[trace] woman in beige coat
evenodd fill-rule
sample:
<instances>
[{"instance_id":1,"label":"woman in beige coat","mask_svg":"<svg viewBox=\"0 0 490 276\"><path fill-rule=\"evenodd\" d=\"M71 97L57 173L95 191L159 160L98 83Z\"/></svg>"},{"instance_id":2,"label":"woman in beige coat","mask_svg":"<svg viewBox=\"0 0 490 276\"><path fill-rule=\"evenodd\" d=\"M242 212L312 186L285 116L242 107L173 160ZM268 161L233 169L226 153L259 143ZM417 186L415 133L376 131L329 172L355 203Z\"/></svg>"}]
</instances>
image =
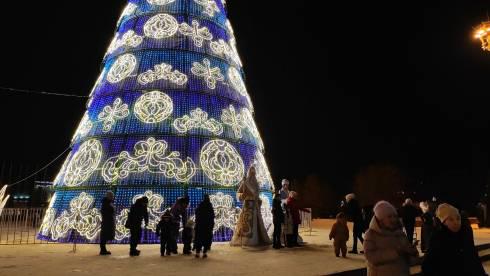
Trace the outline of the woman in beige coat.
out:
<instances>
[{"instance_id":1,"label":"woman in beige coat","mask_svg":"<svg viewBox=\"0 0 490 276\"><path fill-rule=\"evenodd\" d=\"M389 203L385 201L380 201L375 205L374 210L375 215L370 222L369 229L365 235L364 248L365 256L368 263L368 276L409 276L409 258L417 256L418 252L416 248L409 243L404 233L395 208Z\"/></svg>"}]
</instances>

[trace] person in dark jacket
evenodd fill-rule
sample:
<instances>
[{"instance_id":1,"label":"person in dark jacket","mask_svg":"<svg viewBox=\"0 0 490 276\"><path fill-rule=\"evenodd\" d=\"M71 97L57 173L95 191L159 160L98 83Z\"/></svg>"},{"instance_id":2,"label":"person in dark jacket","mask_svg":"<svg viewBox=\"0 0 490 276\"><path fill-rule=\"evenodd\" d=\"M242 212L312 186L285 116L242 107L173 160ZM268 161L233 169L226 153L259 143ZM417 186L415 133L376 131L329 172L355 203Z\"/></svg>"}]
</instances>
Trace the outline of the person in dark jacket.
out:
<instances>
[{"instance_id":1,"label":"person in dark jacket","mask_svg":"<svg viewBox=\"0 0 490 276\"><path fill-rule=\"evenodd\" d=\"M272 207L273 223L274 227L273 238L273 247L274 249L278 249L283 248L281 241L282 225L285 221L285 217L283 209L281 205L281 198L280 194L275 194L274 197Z\"/></svg>"},{"instance_id":2,"label":"person in dark jacket","mask_svg":"<svg viewBox=\"0 0 490 276\"><path fill-rule=\"evenodd\" d=\"M431 240L429 249L425 255L422 267L423 276L442 275L458 275L475 276L486 275L474 245L472 230L467 218L462 218L458 210L453 206L444 203L439 205L436 212L436 215L440 222L439 226L434 233Z\"/></svg>"},{"instance_id":3,"label":"person in dark jacket","mask_svg":"<svg viewBox=\"0 0 490 276\"><path fill-rule=\"evenodd\" d=\"M425 253L427 252L430 246L430 240L434 231L435 226L434 215L431 211L430 211L428 202L420 202L420 209L422 210L421 221L422 219L421 236L421 250L424 254Z\"/></svg>"},{"instance_id":4,"label":"person in dark jacket","mask_svg":"<svg viewBox=\"0 0 490 276\"><path fill-rule=\"evenodd\" d=\"M299 230L299 226L301 223L300 210L306 212L310 212L309 210L304 208L300 208L298 202L297 197L298 199L298 193L294 191L291 191L288 199L286 203L287 208L291 214L293 226L292 233L293 234L287 235L287 246L290 247L297 247L301 246L298 242Z\"/></svg>"},{"instance_id":5,"label":"person in dark jacket","mask_svg":"<svg viewBox=\"0 0 490 276\"><path fill-rule=\"evenodd\" d=\"M346 195L346 212L347 216L353 223L353 246L352 250L347 253L358 254L357 245L358 238L362 243L364 242L363 235L365 229L365 225L362 216L362 212L359 204L355 196L352 192L351 194Z\"/></svg>"},{"instance_id":6,"label":"person in dark jacket","mask_svg":"<svg viewBox=\"0 0 490 276\"><path fill-rule=\"evenodd\" d=\"M138 244L141 239L142 230L141 227L143 219L145 223L145 229L148 224L148 212L147 208L148 202L148 197L144 196L138 199L137 199L135 203L131 206L126 224L126 227L130 229L130 256L140 256L140 251L136 249Z\"/></svg>"},{"instance_id":7,"label":"person in dark jacket","mask_svg":"<svg viewBox=\"0 0 490 276\"><path fill-rule=\"evenodd\" d=\"M196 258L199 258L201 250L203 251L203 258L207 258L207 252L210 248L212 241L213 235L214 221L215 217L214 210L208 195L204 195L204 199L198 206L195 211L195 219L196 217L195 226L195 238L194 242L196 250Z\"/></svg>"},{"instance_id":8,"label":"person in dark jacket","mask_svg":"<svg viewBox=\"0 0 490 276\"><path fill-rule=\"evenodd\" d=\"M414 206L412 200L409 198L407 198L400 209L399 213L402 219L403 225L405 229L406 235L408 240L411 245L414 241L413 240L415 227L416 219L419 214L419 213L418 209Z\"/></svg>"},{"instance_id":9,"label":"person in dark jacket","mask_svg":"<svg viewBox=\"0 0 490 276\"><path fill-rule=\"evenodd\" d=\"M172 216L173 222L173 238L171 242L171 250L173 254L178 254L177 240L179 236L179 232L181 224L184 228L187 221L187 209L189 202L189 196L179 197L176 201L174 205L172 206L170 211Z\"/></svg>"},{"instance_id":10,"label":"person in dark jacket","mask_svg":"<svg viewBox=\"0 0 490 276\"><path fill-rule=\"evenodd\" d=\"M194 234L194 222L192 219L188 219L187 223L186 224L183 229L182 235L183 249L183 254L186 255L190 255L191 253L191 245L193 240Z\"/></svg>"},{"instance_id":11,"label":"person in dark jacket","mask_svg":"<svg viewBox=\"0 0 490 276\"><path fill-rule=\"evenodd\" d=\"M112 253L109 251L107 251L106 246L107 241L115 239L115 209L113 203L114 199L114 195L112 191L108 191L102 201L101 213L102 219L101 225L100 240L100 255L109 255Z\"/></svg>"},{"instance_id":12,"label":"person in dark jacket","mask_svg":"<svg viewBox=\"0 0 490 276\"><path fill-rule=\"evenodd\" d=\"M161 215L161 219L156 228L156 233L160 238L160 250L162 258L165 254L168 256L172 255L171 254L170 241L172 238L172 216L171 218L170 210L166 210L162 216Z\"/></svg>"}]
</instances>

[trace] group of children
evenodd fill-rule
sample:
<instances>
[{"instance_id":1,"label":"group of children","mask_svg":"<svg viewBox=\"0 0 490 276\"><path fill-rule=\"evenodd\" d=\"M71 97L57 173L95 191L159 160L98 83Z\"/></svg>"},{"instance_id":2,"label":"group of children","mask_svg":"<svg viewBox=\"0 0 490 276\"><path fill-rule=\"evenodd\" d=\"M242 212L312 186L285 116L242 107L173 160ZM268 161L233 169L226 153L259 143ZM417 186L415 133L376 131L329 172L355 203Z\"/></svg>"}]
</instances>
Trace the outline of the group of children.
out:
<instances>
[{"instance_id":1,"label":"group of children","mask_svg":"<svg viewBox=\"0 0 490 276\"><path fill-rule=\"evenodd\" d=\"M203 200L196 209L195 214L195 222L191 219L187 220L182 231L182 241L184 246L183 251L183 255L191 255L193 250L197 251L195 257L199 259L201 251L203 252L203 258L207 258L207 253L210 249L212 241L214 224L214 211L208 195L205 195ZM156 228L156 233L160 238L160 252L162 257L166 255L177 254L176 241L178 234L180 224L178 219L174 218L171 209L164 210L164 212ZM192 242L194 242L194 248L191 247Z\"/></svg>"}]
</instances>

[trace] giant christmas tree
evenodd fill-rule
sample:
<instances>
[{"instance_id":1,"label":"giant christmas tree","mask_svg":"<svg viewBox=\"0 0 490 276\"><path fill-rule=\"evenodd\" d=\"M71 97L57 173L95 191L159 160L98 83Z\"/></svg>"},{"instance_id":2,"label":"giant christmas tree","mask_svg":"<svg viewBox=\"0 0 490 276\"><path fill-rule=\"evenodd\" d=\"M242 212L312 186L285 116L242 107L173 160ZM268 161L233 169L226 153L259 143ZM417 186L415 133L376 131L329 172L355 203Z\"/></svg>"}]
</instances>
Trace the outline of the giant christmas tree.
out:
<instances>
[{"instance_id":1,"label":"giant christmas tree","mask_svg":"<svg viewBox=\"0 0 490 276\"><path fill-rule=\"evenodd\" d=\"M194 209L206 193L210 195L216 214L214 241L230 240L241 206L235 196L236 186L252 164L257 168L257 178L261 186L262 211L266 226L270 229L272 222L270 212L272 181L263 154L263 145L253 117L253 106L243 80L242 64L238 55L231 23L227 20L224 0L130 0L117 25L117 31L103 61L103 69L90 95L86 111L72 140L72 149L54 182L56 191L39 232L39 238L61 242L97 242L100 229L100 201L108 189L114 191L117 217L116 238L118 242L128 242L129 231L124 227L130 205L140 196L149 196L150 232L144 240L150 243L158 241L153 232L163 210L171 206L179 196L190 195L189 218L193 215Z\"/></svg>"}]
</instances>

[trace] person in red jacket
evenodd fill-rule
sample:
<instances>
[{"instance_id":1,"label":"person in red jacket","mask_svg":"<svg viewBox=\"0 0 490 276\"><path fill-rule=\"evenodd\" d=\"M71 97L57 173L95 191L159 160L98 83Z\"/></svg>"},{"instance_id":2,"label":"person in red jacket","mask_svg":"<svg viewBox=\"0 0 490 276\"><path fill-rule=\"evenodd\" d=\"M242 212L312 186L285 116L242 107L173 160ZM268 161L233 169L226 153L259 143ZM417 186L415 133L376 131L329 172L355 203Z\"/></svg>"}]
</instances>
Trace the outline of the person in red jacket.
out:
<instances>
[{"instance_id":1,"label":"person in red jacket","mask_svg":"<svg viewBox=\"0 0 490 276\"><path fill-rule=\"evenodd\" d=\"M293 226L293 230L291 235L287 235L287 246L290 247L296 247L300 246L298 242L298 230L299 226L301 223L301 219L299 211L310 212L308 209L300 208L298 205L297 196L298 198L298 193L294 191L291 191L288 198L286 202L286 206L292 219Z\"/></svg>"}]
</instances>

